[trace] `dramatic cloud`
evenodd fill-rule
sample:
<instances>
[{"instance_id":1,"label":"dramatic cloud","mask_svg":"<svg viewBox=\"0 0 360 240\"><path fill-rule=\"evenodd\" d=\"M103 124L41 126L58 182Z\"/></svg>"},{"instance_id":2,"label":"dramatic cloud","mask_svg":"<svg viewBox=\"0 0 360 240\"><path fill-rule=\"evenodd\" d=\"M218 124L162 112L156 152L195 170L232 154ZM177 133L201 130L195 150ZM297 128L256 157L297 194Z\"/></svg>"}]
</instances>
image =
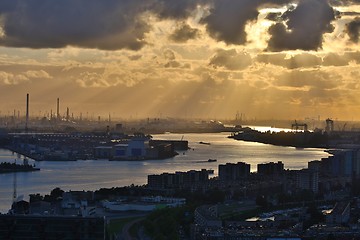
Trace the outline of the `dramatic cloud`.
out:
<instances>
[{"instance_id":1,"label":"dramatic cloud","mask_svg":"<svg viewBox=\"0 0 360 240\"><path fill-rule=\"evenodd\" d=\"M170 49L166 49L163 53L165 59L168 60L175 60L176 56L175 58L175 53L171 50Z\"/></svg>"},{"instance_id":2,"label":"dramatic cloud","mask_svg":"<svg viewBox=\"0 0 360 240\"><path fill-rule=\"evenodd\" d=\"M273 21L281 21L281 16L282 14L278 12L274 13L269 13L266 17L266 19Z\"/></svg>"},{"instance_id":3,"label":"dramatic cloud","mask_svg":"<svg viewBox=\"0 0 360 240\"><path fill-rule=\"evenodd\" d=\"M318 67L321 65L322 61L323 60L319 57L315 55L311 54L304 53L302 54L298 54L292 57L288 60L289 62L289 67L287 67L291 69L300 68L305 68Z\"/></svg>"},{"instance_id":4,"label":"dramatic cloud","mask_svg":"<svg viewBox=\"0 0 360 240\"><path fill-rule=\"evenodd\" d=\"M0 84L3 85L15 85L20 84L20 83L29 81L29 78L27 77L23 74L19 74L15 75L11 73L3 72L5 71L0 71Z\"/></svg>"},{"instance_id":5,"label":"dramatic cloud","mask_svg":"<svg viewBox=\"0 0 360 240\"><path fill-rule=\"evenodd\" d=\"M323 38L323 34L334 31L331 23L335 18L335 13L332 7L326 1L320 0L301 0L295 9L291 9L287 11L282 15L282 19L285 23L280 22L270 27L269 32L271 36L268 45L268 49L272 51L291 50L301 49L304 50L319 50L322 46Z\"/></svg>"},{"instance_id":6,"label":"dramatic cloud","mask_svg":"<svg viewBox=\"0 0 360 240\"><path fill-rule=\"evenodd\" d=\"M2 27L3 36L0 35L0 45L14 47L43 48L59 48L67 46L74 46L86 48L95 48L108 50L121 49L125 49L137 50L141 48L146 44L145 36L150 30L150 23L148 20L148 14L154 14L161 19L185 19L194 11L201 0L197 1L191 0L151 0L147 1L137 0L124 0L120 1L116 0L100 1L94 0L80 1L66 0L58 1L36 0L3 0L0 4L0 31ZM195 29L187 28L184 24L183 27L178 29L174 34L174 39L180 41L195 37L197 33Z\"/></svg>"},{"instance_id":7,"label":"dramatic cloud","mask_svg":"<svg viewBox=\"0 0 360 240\"><path fill-rule=\"evenodd\" d=\"M12 1L10 0L4 0L0 2L0 13L4 13L14 10L17 4L17 0Z\"/></svg>"},{"instance_id":8,"label":"dramatic cloud","mask_svg":"<svg viewBox=\"0 0 360 240\"><path fill-rule=\"evenodd\" d=\"M360 52L346 52L341 54L333 53L328 53L322 58L316 55L305 53L297 54L293 56L289 57L283 53L275 53L261 54L257 55L256 60L257 62L279 66L289 69L308 68L320 68L326 66L347 66L351 62L360 63Z\"/></svg>"},{"instance_id":9,"label":"dramatic cloud","mask_svg":"<svg viewBox=\"0 0 360 240\"><path fill-rule=\"evenodd\" d=\"M186 64L180 63L180 62L176 60L176 57L175 52L170 49L167 49L163 51L163 57L165 58L166 62L164 65L165 68L190 68L190 65L185 63Z\"/></svg>"},{"instance_id":10,"label":"dramatic cloud","mask_svg":"<svg viewBox=\"0 0 360 240\"><path fill-rule=\"evenodd\" d=\"M214 0L213 6L211 8L209 14L201 20L201 23L205 24L208 32L210 36L218 41L222 41L227 44L244 45L247 41L247 34L245 30L245 27L248 22L257 20L259 13L258 9L262 6L275 6L273 5L281 6L292 1L287 0L240 0Z\"/></svg>"},{"instance_id":11,"label":"dramatic cloud","mask_svg":"<svg viewBox=\"0 0 360 240\"><path fill-rule=\"evenodd\" d=\"M52 78L47 72L43 70L38 70L40 71L29 71L25 72L25 75L29 78L37 78L46 79L50 79Z\"/></svg>"},{"instance_id":12,"label":"dramatic cloud","mask_svg":"<svg viewBox=\"0 0 360 240\"><path fill-rule=\"evenodd\" d=\"M19 85L19 84L31 81L33 79L50 79L52 78L46 71L42 70L30 70L23 72L19 73L15 73L3 71L0 71L0 85Z\"/></svg>"},{"instance_id":13,"label":"dramatic cloud","mask_svg":"<svg viewBox=\"0 0 360 240\"><path fill-rule=\"evenodd\" d=\"M360 17L357 17L357 18L346 25L346 31L349 36L351 41L355 43L358 43L360 34Z\"/></svg>"},{"instance_id":14,"label":"dramatic cloud","mask_svg":"<svg viewBox=\"0 0 360 240\"><path fill-rule=\"evenodd\" d=\"M350 61L354 61L355 63L360 64L360 51L356 51L358 52L348 52L344 54L346 57L350 59Z\"/></svg>"},{"instance_id":15,"label":"dramatic cloud","mask_svg":"<svg viewBox=\"0 0 360 240\"><path fill-rule=\"evenodd\" d=\"M313 71L303 71L295 70L282 75L277 81L274 81L274 84L278 86L287 87L299 88L308 87L313 88L326 89L328 90L333 89L337 87L337 81L333 80L329 80L329 74L323 72Z\"/></svg>"},{"instance_id":16,"label":"dramatic cloud","mask_svg":"<svg viewBox=\"0 0 360 240\"><path fill-rule=\"evenodd\" d=\"M251 56L245 53L238 53L236 50L232 49L233 50L218 50L215 55L211 58L210 63L213 67L224 67L229 70L240 70L244 69L249 66L252 62Z\"/></svg>"},{"instance_id":17,"label":"dramatic cloud","mask_svg":"<svg viewBox=\"0 0 360 240\"><path fill-rule=\"evenodd\" d=\"M61 48L69 45L89 48L110 49L108 50L126 48L134 50L141 48L145 44L144 37L145 33L149 31L149 26L141 18L144 8L139 0L125 0L123 1L111 0L105 2L94 0L89 0L85 2L69 0L56 1L38 0L4 0L7 2L15 2L9 7L0 4L1 11L9 11L3 16L3 28L4 36L0 38L0 45L16 47L45 48Z\"/></svg>"},{"instance_id":18,"label":"dramatic cloud","mask_svg":"<svg viewBox=\"0 0 360 240\"><path fill-rule=\"evenodd\" d=\"M101 73L95 72L91 72L87 71L81 73L78 79L76 79L76 83L80 86L84 88L103 88L114 87L119 86L132 87L137 84L140 81L132 79L129 74L126 74L122 72L109 72L105 71Z\"/></svg>"},{"instance_id":19,"label":"dramatic cloud","mask_svg":"<svg viewBox=\"0 0 360 240\"><path fill-rule=\"evenodd\" d=\"M245 0L241 1L233 0L223 0L219 1L215 1L214 6L210 11L210 14L203 19L202 23L206 24L207 31L209 32L210 36L219 41L223 41L228 44L242 44L246 43L247 39L246 38L245 25L248 21L255 20L259 14L257 8L259 4L257 0Z\"/></svg>"},{"instance_id":20,"label":"dramatic cloud","mask_svg":"<svg viewBox=\"0 0 360 240\"><path fill-rule=\"evenodd\" d=\"M81 74L81 78L77 79L76 82L82 87L107 87L111 85L105 80L104 80L102 75L97 73L89 72L85 72Z\"/></svg>"},{"instance_id":21,"label":"dramatic cloud","mask_svg":"<svg viewBox=\"0 0 360 240\"><path fill-rule=\"evenodd\" d=\"M297 54L293 56L289 57L286 56L286 54L277 53L275 54L259 54L257 57L257 61L259 62L276 65L284 67L289 69L304 68L319 67L322 63L322 59L319 57L315 55L306 53Z\"/></svg>"},{"instance_id":22,"label":"dramatic cloud","mask_svg":"<svg viewBox=\"0 0 360 240\"><path fill-rule=\"evenodd\" d=\"M188 41L188 40L197 38L200 34L200 32L198 29L192 28L188 24L184 23L183 23L178 26L178 28L168 37L175 42L183 42L181 43Z\"/></svg>"},{"instance_id":23,"label":"dramatic cloud","mask_svg":"<svg viewBox=\"0 0 360 240\"><path fill-rule=\"evenodd\" d=\"M132 55L128 57L130 60L135 61L141 59L142 56L140 55Z\"/></svg>"},{"instance_id":24,"label":"dramatic cloud","mask_svg":"<svg viewBox=\"0 0 360 240\"><path fill-rule=\"evenodd\" d=\"M198 0L180 0L182 1L176 0L155 0L153 5L152 5L150 10L156 13L160 18L169 19L185 19L196 9L197 5L203 3L201 2L206 3L206 1Z\"/></svg>"},{"instance_id":25,"label":"dramatic cloud","mask_svg":"<svg viewBox=\"0 0 360 240\"><path fill-rule=\"evenodd\" d=\"M329 3L330 1L331 5L338 6L345 6L353 4L359 4L360 2L360 0L330 0Z\"/></svg>"},{"instance_id":26,"label":"dramatic cloud","mask_svg":"<svg viewBox=\"0 0 360 240\"><path fill-rule=\"evenodd\" d=\"M351 59L347 56L345 55L341 55L334 53L328 53L323 59L323 65L326 66L344 66L348 65Z\"/></svg>"},{"instance_id":27,"label":"dramatic cloud","mask_svg":"<svg viewBox=\"0 0 360 240\"><path fill-rule=\"evenodd\" d=\"M93 0L81 1L65 0L59 1L37 0L3 0L0 4L0 45L12 47L43 48L60 48L68 46L109 50L122 49L138 50L148 43L145 38L151 30L150 16L157 16L153 21L168 19L175 20L178 27L169 37L173 41L183 43L190 39L196 39L199 35L199 30L185 23L189 17L196 18L199 23L204 25L208 34L217 41L221 41L227 44L242 45L247 43L246 25L252 21L258 21L259 9L270 6L284 7L293 2L299 2L296 8L286 11L282 16L278 13L269 13L267 19L279 22L270 28L269 32L272 36L268 46L269 50L276 51L292 49L315 50L322 47L322 34L332 31L331 22L335 18L333 8L324 0L206 0L124 0L120 1L116 0L101 1Z\"/></svg>"},{"instance_id":28,"label":"dramatic cloud","mask_svg":"<svg viewBox=\"0 0 360 240\"><path fill-rule=\"evenodd\" d=\"M290 118L317 115L360 119L359 106L360 53L358 49L360 1L320 0L105 0L0 0L0 77L1 93L0 110L4 112L23 107L24 97L28 91L34 100L33 111L53 109L58 95L75 111L87 111L101 114L115 112L123 117L145 117L159 115L174 116L232 118L237 111L245 112L249 118Z\"/></svg>"}]
</instances>

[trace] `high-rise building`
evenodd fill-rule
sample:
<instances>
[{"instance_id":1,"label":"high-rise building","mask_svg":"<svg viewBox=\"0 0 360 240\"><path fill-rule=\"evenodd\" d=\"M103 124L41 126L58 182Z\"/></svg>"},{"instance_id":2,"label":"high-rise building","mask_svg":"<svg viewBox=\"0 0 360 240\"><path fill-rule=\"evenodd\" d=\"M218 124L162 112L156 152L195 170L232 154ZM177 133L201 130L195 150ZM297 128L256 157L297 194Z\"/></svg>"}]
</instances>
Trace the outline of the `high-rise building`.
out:
<instances>
[{"instance_id":1,"label":"high-rise building","mask_svg":"<svg viewBox=\"0 0 360 240\"><path fill-rule=\"evenodd\" d=\"M297 172L297 183L296 181L297 188L305 190L310 190L314 192L315 193L317 193L319 188L318 189L319 183L319 173L316 171L312 171L308 169L302 169Z\"/></svg>"},{"instance_id":2,"label":"high-rise building","mask_svg":"<svg viewBox=\"0 0 360 240\"><path fill-rule=\"evenodd\" d=\"M356 177L356 178L360 176L360 150L354 149L355 150L337 151L334 155L327 158L321 159L320 167L320 171L323 175L333 177L345 177L350 179L352 177Z\"/></svg>"},{"instance_id":3,"label":"high-rise building","mask_svg":"<svg viewBox=\"0 0 360 240\"><path fill-rule=\"evenodd\" d=\"M163 173L159 175L148 175L148 187L152 189L166 189L175 188L188 187L198 183L203 183L209 180L209 174L207 170L205 169L199 170L201 171L191 170L186 172L164 173Z\"/></svg>"},{"instance_id":4,"label":"high-rise building","mask_svg":"<svg viewBox=\"0 0 360 240\"><path fill-rule=\"evenodd\" d=\"M312 161L308 162L308 169L312 171L316 171L319 172L321 167L321 161L317 160Z\"/></svg>"},{"instance_id":5,"label":"high-rise building","mask_svg":"<svg viewBox=\"0 0 360 240\"><path fill-rule=\"evenodd\" d=\"M239 162L235 164L233 163L227 163L224 165L219 165L219 179L222 181L231 181L243 179L249 177L250 173L250 164L248 164L243 162Z\"/></svg>"},{"instance_id":6,"label":"high-rise building","mask_svg":"<svg viewBox=\"0 0 360 240\"><path fill-rule=\"evenodd\" d=\"M268 163L258 164L257 167L257 173L261 175L279 175L283 174L284 170L284 164L280 161L279 161L276 163L272 162Z\"/></svg>"}]
</instances>

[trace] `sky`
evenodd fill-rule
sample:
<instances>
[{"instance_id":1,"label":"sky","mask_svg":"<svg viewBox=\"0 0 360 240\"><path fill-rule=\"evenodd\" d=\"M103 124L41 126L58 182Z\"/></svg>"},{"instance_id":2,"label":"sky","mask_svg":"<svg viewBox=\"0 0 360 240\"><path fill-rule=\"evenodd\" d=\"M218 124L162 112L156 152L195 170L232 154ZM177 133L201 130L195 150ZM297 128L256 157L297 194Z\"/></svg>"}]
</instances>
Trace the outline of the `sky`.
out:
<instances>
[{"instance_id":1,"label":"sky","mask_svg":"<svg viewBox=\"0 0 360 240\"><path fill-rule=\"evenodd\" d=\"M0 115L12 115L14 111L24 115L26 94L30 93L30 116L47 116L56 110L56 99L60 98L60 112L65 115L67 106L75 116L81 114L111 116L121 118L167 117L233 119L237 114L258 119L273 119L334 118L344 120L360 120L360 0L150 0L0 0Z\"/></svg>"}]
</instances>

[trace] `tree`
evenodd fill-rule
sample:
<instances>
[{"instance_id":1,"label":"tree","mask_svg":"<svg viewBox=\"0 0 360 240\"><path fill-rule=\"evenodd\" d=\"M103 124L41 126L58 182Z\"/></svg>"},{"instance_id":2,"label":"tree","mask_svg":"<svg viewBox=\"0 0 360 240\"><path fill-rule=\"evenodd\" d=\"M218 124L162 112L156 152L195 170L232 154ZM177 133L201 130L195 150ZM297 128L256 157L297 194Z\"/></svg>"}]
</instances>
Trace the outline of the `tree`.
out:
<instances>
[{"instance_id":1,"label":"tree","mask_svg":"<svg viewBox=\"0 0 360 240\"><path fill-rule=\"evenodd\" d=\"M43 201L43 196L42 196L38 193L36 194L32 194L28 195L30 196L30 203L36 202Z\"/></svg>"},{"instance_id":2,"label":"tree","mask_svg":"<svg viewBox=\"0 0 360 240\"><path fill-rule=\"evenodd\" d=\"M64 191L62 190L58 187L54 189L53 189L50 194L50 198L55 201L56 200L63 195Z\"/></svg>"}]
</instances>

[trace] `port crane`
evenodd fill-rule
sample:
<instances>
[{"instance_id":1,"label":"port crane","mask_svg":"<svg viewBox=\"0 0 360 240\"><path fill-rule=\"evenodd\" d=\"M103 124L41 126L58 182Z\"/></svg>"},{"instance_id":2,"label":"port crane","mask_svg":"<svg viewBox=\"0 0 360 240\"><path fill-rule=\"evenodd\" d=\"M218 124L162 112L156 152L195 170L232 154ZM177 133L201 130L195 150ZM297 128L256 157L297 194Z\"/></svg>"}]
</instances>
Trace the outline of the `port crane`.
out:
<instances>
[{"instance_id":1,"label":"port crane","mask_svg":"<svg viewBox=\"0 0 360 240\"><path fill-rule=\"evenodd\" d=\"M298 123L295 119L295 121L292 125L292 130L298 131L301 127L305 132L308 131L308 125L305 123Z\"/></svg>"}]
</instances>

